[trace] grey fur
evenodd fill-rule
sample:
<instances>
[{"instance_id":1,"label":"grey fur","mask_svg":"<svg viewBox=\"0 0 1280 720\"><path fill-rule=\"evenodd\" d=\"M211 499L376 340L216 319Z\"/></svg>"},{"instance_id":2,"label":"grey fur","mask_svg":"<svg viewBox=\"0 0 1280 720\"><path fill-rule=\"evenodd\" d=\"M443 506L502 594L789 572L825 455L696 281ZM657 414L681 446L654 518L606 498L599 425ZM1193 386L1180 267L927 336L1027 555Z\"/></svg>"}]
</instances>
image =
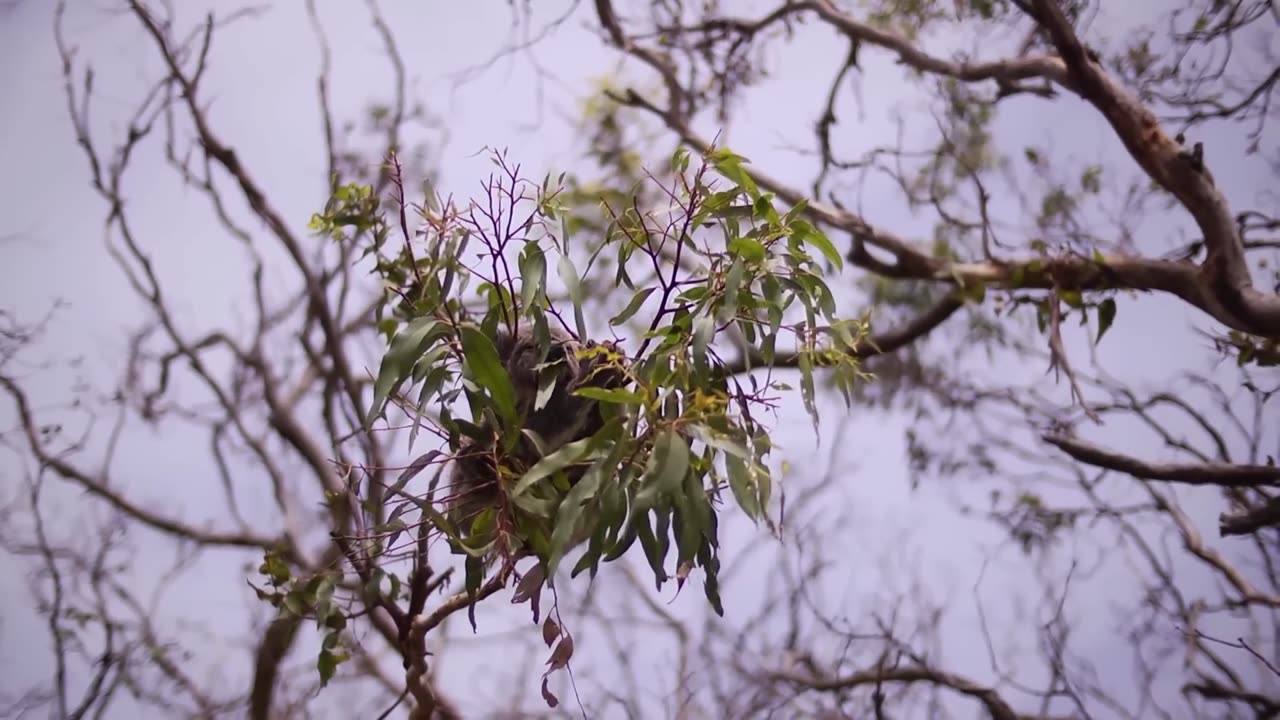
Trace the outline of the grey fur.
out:
<instances>
[{"instance_id":1,"label":"grey fur","mask_svg":"<svg viewBox=\"0 0 1280 720\"><path fill-rule=\"evenodd\" d=\"M517 411L523 421L523 428L536 434L546 453L551 453L569 443L594 435L604 425L596 401L573 395L574 390L584 386L617 387L625 383L625 376L615 370L601 368L603 361L578 359L577 355L584 345L560 328L551 328L551 343L541 372L555 374L555 386L543 407L535 407L539 383L538 343L530 328L525 324L514 338L506 331L500 331L495 339L495 347L512 381ZM502 504L493 449L465 439L450 473L450 514L454 522L461 522L465 533L468 521L485 509ZM516 450L520 464L529 467L539 458L538 449L523 436ZM570 481L575 482L582 474L570 471ZM585 346L590 347L596 343L588 341Z\"/></svg>"}]
</instances>

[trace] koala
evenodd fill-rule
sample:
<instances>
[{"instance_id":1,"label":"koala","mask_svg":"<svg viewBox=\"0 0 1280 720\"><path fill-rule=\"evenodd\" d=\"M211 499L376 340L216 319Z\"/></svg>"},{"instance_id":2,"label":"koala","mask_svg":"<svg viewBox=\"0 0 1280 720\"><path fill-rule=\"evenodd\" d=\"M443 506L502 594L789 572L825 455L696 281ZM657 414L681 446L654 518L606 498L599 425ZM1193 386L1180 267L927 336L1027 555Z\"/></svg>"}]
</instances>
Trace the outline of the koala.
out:
<instances>
[{"instance_id":1,"label":"koala","mask_svg":"<svg viewBox=\"0 0 1280 720\"><path fill-rule=\"evenodd\" d=\"M501 330L495 339L495 346L512 382L516 407L523 429L535 433L547 455L572 442L590 437L603 427L604 419L595 400L574 395L574 391L582 387L616 388L626 384L626 371L601 356L579 357L580 351L601 345L612 350L613 343L580 342L558 327L551 330L551 342L545 361L538 363L539 347L531 329L524 325L514 336ZM470 520L486 509L504 505L503 489L500 485L499 448L493 441L487 443L466 439L455 458L450 476L450 518L465 531ZM515 450L504 458L503 464L517 476L538 461L543 454L523 432ZM555 386L544 405L535 408L540 375L555 374ZM569 468L566 473L571 484L581 478L586 468Z\"/></svg>"}]
</instances>

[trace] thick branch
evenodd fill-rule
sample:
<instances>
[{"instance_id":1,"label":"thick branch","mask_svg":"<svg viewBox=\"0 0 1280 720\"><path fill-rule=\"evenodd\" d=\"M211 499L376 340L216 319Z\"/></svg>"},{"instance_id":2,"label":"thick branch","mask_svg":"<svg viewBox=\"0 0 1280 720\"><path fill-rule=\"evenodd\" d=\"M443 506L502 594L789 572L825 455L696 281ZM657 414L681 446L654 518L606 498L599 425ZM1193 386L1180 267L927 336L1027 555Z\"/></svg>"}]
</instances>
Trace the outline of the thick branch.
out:
<instances>
[{"instance_id":1,"label":"thick branch","mask_svg":"<svg viewBox=\"0 0 1280 720\"><path fill-rule=\"evenodd\" d=\"M920 72L945 76L968 82L995 80L1008 83L1035 78L1046 78L1064 86L1069 83L1065 66L1060 59L1048 56L1026 56L1005 58L986 62L953 62L931 55L917 47L908 39L889 30L858 22L851 16L841 11L829 0L813 0L791 6L816 11L820 17L851 39L890 50L896 53L900 62Z\"/></svg>"},{"instance_id":2,"label":"thick branch","mask_svg":"<svg viewBox=\"0 0 1280 720\"><path fill-rule=\"evenodd\" d=\"M1234 513L1222 513L1219 518L1219 529L1221 535L1226 536L1251 534L1268 527L1280 527L1280 497L1276 497L1261 506Z\"/></svg>"},{"instance_id":3,"label":"thick branch","mask_svg":"<svg viewBox=\"0 0 1280 720\"><path fill-rule=\"evenodd\" d=\"M1121 289L1165 292L1174 295L1209 314L1227 326L1251 332L1205 288L1199 268L1191 263L1126 255L1103 255L1101 260L1075 255L1047 259L1035 258L981 262L948 262L920 251L908 240L886 229L871 225L863 217L816 200L808 200L802 192L758 169L751 169L751 175L755 183L790 205L807 200L805 214L817 221L849 233L855 241L847 257L852 263L887 277L922 280L948 284L982 285L1000 289L1061 289L1098 290ZM670 115L632 91L617 100L657 114L688 145L703 153L711 149L713 143L682 123L673 123ZM895 262L889 264L872 257L862 245L870 245L889 252Z\"/></svg>"},{"instance_id":4,"label":"thick branch","mask_svg":"<svg viewBox=\"0 0 1280 720\"><path fill-rule=\"evenodd\" d=\"M809 198L797 189L755 168L750 172L758 185L789 205L808 200L806 214L814 220L849 233L855 239L850 261L885 276L948 283L981 283L998 288L1107 290L1120 289L1159 291L1175 295L1233 329L1266 336L1280 334L1280 297L1252 290L1242 251L1230 251L1241 244L1229 209L1206 175L1202 177L1189 164L1181 174L1196 186L1195 203L1188 204L1207 237L1212 229L1225 249L1211 256L1202 268L1190 263L1121 255L1104 256L1101 263L1085 257L1034 258L973 263L950 263L921 251L912 242L884 228L875 227L860 216ZM1049 58L1030 58L975 64L955 64L930 56L894 34L858 23L821 0L796 5L801 9L812 9L851 36L898 51L904 62L919 70L974 81L987 79L1014 80L1040 74L1076 92L1076 83L1059 61ZM687 122L692 99L680 84L673 62L661 52L641 46L625 34L609 0L596 0L597 15L614 45L658 71L668 91L667 108L660 108L631 90L615 100L654 113L689 146L703 153L712 147L711 141L697 133ZM1162 133L1152 114L1097 71L1109 92L1152 133L1152 141L1168 143L1164 165L1189 162L1179 146ZM884 263L867 254L861 244L872 245L893 255L893 264Z\"/></svg>"},{"instance_id":5,"label":"thick branch","mask_svg":"<svg viewBox=\"0 0 1280 720\"><path fill-rule=\"evenodd\" d=\"M1280 485L1280 467L1256 465L1238 465L1222 463L1178 464L1152 463L1116 453L1077 439L1059 435L1045 434L1042 439L1065 452L1077 461L1103 468L1125 473L1141 479L1174 482L1195 485L1212 485L1235 488Z\"/></svg>"},{"instance_id":6,"label":"thick branch","mask_svg":"<svg viewBox=\"0 0 1280 720\"><path fill-rule=\"evenodd\" d=\"M1135 97L1106 74L1077 37L1056 0L1034 0L1037 16L1060 52L1079 95L1099 110L1143 170L1162 187L1176 197L1192 216L1203 234L1208 252L1200 273L1206 290L1204 299L1214 307L1205 309L1231 327L1264 336L1280 336L1280 296L1258 291L1253 286L1234 214L1203 163L1203 158L1188 153L1164 132L1154 114Z\"/></svg>"}]
</instances>

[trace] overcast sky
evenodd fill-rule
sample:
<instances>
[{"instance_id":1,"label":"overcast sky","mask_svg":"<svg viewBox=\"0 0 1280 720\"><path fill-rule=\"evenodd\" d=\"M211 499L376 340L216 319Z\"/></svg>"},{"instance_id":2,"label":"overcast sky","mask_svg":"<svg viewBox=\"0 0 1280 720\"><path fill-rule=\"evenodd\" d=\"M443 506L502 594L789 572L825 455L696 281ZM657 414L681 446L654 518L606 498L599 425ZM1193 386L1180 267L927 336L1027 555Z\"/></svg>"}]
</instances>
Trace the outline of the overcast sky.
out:
<instances>
[{"instance_id":1,"label":"overcast sky","mask_svg":"<svg viewBox=\"0 0 1280 720\"><path fill-rule=\"evenodd\" d=\"M92 378L105 387L119 376L126 331L145 317L103 247L104 206L88 185L85 156L73 142L52 35L52 0L26 0L0 14L0 134L0 304L25 320L41 316L55 298L69 302L39 352L49 358L84 355ZM618 59L586 29L582 12L537 46L535 61L525 54L459 77L487 61L512 41L509 3L489 2L385 2L412 78L411 90L448 129L447 137L428 130L421 136L435 145L445 193L474 194L489 167L482 146L504 147L535 176L579 166L582 146L572 121L598 78L616 69ZM218 33L206 85L211 119L297 229L324 201L324 157L313 85L320 58L301 3L277 3L265 14ZM912 494L907 487L900 418L857 417L833 461L848 466L850 478L842 493L864 525L868 556L888 550L915 561L940 595L959 592L966 599L979 571L980 537L949 509L950 488ZM213 223L203 198L182 187L154 145L137 158L129 183L136 225L184 322L197 329L244 322L246 277L235 274L244 259ZM771 55L777 72L739 111L728 138L735 149L784 179L806 182L813 166L786 147L810 140L810 126L845 43L821 34ZM158 76L154 50L131 15L103 12L104 1L71 0L66 33L97 70L93 131L102 142L115 142L140 89ZM1188 326L1209 327L1205 317L1158 297L1126 303L1100 353L1115 376L1152 385L1189 364L1204 367L1203 342L1188 333ZM146 504L188 518L221 504L221 490L208 469L189 460L202 457L205 438L140 431L132 434L114 470ZM366 102L386 97L388 69L362 3L322 3L325 28L335 49L333 93L339 113L355 117ZM47 633L35 620L21 570L5 557L0 600L0 688L7 695L49 676ZM1124 158L1103 124L1077 101L1067 98L1042 118L1026 111L1000 125L1008 147L1048 142L1086 158ZM237 577L245 556L205 557L211 571L179 584L172 599L208 620L224 615L241 627L252 598ZM869 54L859 99L842 116L841 132L865 134L865 148L893 140L891 117L882 108L902 100L900 80L884 54ZM1086 618L1077 641L1105 663L1107 645L1119 642L1104 611L1124 590L1113 583L1110 594L1073 596L1075 617ZM780 419L778 437L800 472L821 470L829 456L813 453L807 427L796 397ZM1229 196L1250 204L1268 180L1249 166L1239 173L1216 173ZM871 198L886 208L874 222L926 237L931 218L913 217L890 198ZM980 674L986 657L962 622L947 658ZM230 683L242 676L246 650L224 646L210 652ZM42 404L66 399L65 374L33 377L34 394ZM1217 504L1196 502L1188 506L1213 544ZM1159 455L1162 449L1113 431L1112 444ZM7 497L13 493L17 461L6 454L0 473ZM561 12L564 2L538 3L536 28ZM210 3L182 3L178 26L184 28ZM909 547L875 546L882 527L885 539L911 529ZM1003 565L1003 583L1032 569L1012 556ZM446 679L461 683L474 666L450 660ZM1207 145L1229 155L1238 137L1206 137ZM703 597L685 592L672 607L692 612ZM1042 368L1002 368L1013 375L1044 373ZM886 580L871 574L855 584L870 588ZM0 408L0 425L11 427L12 409ZM959 618L974 617L968 605L954 608ZM69 504L68 524L84 509ZM1136 13L1143 2L1121 4Z\"/></svg>"}]
</instances>

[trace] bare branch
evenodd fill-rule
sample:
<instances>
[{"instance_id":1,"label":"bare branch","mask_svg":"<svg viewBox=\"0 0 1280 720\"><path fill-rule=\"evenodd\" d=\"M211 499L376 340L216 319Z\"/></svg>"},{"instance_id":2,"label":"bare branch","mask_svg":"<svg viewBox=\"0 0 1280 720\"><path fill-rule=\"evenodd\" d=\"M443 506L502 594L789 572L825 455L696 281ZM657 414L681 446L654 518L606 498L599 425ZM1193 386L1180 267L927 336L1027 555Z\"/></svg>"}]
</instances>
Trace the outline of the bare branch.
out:
<instances>
[{"instance_id":1,"label":"bare branch","mask_svg":"<svg viewBox=\"0 0 1280 720\"><path fill-rule=\"evenodd\" d=\"M36 426L26 395L13 380L6 376L0 376L0 384L9 394L16 406L19 419L31 452L36 459L65 479L79 486L91 494L102 499L123 513L158 531L204 545L252 548L266 550L284 550L295 561L300 559L286 536L272 538L251 533L235 533L204 530L152 512L138 506L111 488L115 483L107 478L95 477L55 455L46 447L40 431Z\"/></svg>"},{"instance_id":2,"label":"bare branch","mask_svg":"<svg viewBox=\"0 0 1280 720\"><path fill-rule=\"evenodd\" d=\"M1165 481L1196 485L1214 485L1232 488L1266 486L1280 486L1280 467L1218 463L1192 464L1155 464L1109 451L1075 438L1060 435L1046 434L1041 436L1043 440L1059 448L1076 460L1095 466L1129 474L1140 479Z\"/></svg>"}]
</instances>

